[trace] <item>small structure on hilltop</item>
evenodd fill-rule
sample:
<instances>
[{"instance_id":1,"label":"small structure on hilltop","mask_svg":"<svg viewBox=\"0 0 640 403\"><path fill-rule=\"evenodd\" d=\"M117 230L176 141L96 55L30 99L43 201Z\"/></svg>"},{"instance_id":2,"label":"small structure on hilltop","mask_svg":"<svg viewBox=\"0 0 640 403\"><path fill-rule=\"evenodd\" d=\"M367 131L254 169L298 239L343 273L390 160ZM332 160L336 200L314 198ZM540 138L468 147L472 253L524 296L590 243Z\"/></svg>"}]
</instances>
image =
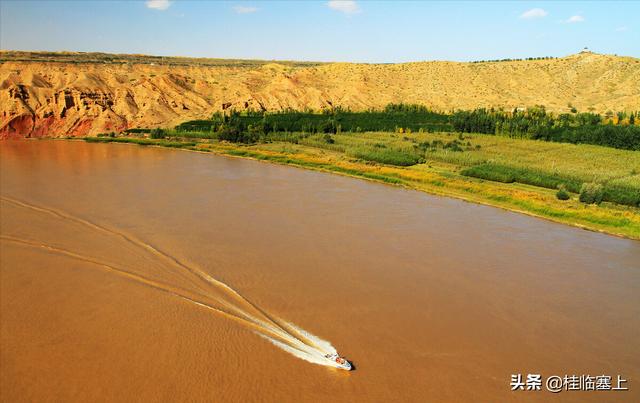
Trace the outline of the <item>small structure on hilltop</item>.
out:
<instances>
[{"instance_id":1,"label":"small structure on hilltop","mask_svg":"<svg viewBox=\"0 0 640 403\"><path fill-rule=\"evenodd\" d=\"M581 51L580 54L589 54L593 53L592 51L588 49L589 48L585 46Z\"/></svg>"}]
</instances>

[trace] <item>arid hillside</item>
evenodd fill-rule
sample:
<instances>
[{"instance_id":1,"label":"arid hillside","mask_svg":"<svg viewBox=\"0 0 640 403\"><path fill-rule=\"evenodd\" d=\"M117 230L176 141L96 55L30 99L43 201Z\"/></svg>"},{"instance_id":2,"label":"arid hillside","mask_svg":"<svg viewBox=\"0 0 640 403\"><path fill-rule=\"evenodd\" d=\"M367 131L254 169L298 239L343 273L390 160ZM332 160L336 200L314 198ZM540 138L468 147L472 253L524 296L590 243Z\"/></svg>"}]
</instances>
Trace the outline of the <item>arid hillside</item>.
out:
<instances>
[{"instance_id":1,"label":"arid hillside","mask_svg":"<svg viewBox=\"0 0 640 403\"><path fill-rule=\"evenodd\" d=\"M607 111L640 110L640 59L588 53L584 53L556 59L473 63L443 62L422 62L398 64L309 63L151 57L147 56L74 53L39 53L4 51L0 53L0 137L82 136L137 127L171 126L189 119L204 118L223 108L277 110L289 108L318 110L340 106L357 110L382 107L389 103L419 103L441 111L482 107L524 107L543 104L549 111L568 112L573 106L580 111Z\"/></svg>"}]
</instances>

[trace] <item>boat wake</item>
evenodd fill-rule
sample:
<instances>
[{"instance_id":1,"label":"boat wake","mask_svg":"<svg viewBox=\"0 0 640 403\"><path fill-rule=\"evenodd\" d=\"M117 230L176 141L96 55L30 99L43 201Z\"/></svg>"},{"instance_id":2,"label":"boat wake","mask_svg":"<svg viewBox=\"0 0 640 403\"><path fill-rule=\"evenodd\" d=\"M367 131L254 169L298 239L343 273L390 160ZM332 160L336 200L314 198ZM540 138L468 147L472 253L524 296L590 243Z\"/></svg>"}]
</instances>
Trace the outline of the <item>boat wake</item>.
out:
<instances>
[{"instance_id":1,"label":"boat wake","mask_svg":"<svg viewBox=\"0 0 640 403\"><path fill-rule=\"evenodd\" d=\"M53 253L84 262L111 273L217 313L248 328L272 344L296 357L315 364L338 368L348 369L329 357L338 357L336 350L331 343L269 313L254 304L227 284L213 277L195 265L186 263L127 232L83 219L61 210L36 205L1 195L3 221L10 221L18 214L11 214L11 208L30 212L29 228L15 224L17 234L5 234L5 224L0 240L34 248L40 248ZM39 228L49 228L53 223L56 227L56 238L44 230L37 234L38 239L32 239ZM96 243L111 246L106 253L90 246ZM70 236L60 237L66 230ZM111 252L117 250L117 255Z\"/></svg>"}]
</instances>

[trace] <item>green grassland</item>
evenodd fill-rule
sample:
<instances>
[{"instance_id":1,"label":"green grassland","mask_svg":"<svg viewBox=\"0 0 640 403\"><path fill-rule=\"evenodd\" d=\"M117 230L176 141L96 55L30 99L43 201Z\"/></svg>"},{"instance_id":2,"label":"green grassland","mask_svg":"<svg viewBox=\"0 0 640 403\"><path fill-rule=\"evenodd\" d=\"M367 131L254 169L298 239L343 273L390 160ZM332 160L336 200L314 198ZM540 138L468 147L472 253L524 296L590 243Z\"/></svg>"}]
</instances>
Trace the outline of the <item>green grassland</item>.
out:
<instances>
[{"instance_id":1,"label":"green grassland","mask_svg":"<svg viewBox=\"0 0 640 403\"><path fill-rule=\"evenodd\" d=\"M556 143L477 134L441 133L406 133L366 132L336 134L270 133L258 143L248 144L232 143L215 139L190 138L142 139L138 137L102 137L85 139L94 142L133 142L138 144L173 147L267 161L362 178L406 187L434 194L458 198L520 212L583 228L640 240L640 152L591 145ZM584 184L595 184L603 189L602 204L588 204L580 202L578 193ZM569 200L559 200L555 195L560 184L569 191Z\"/></svg>"}]
</instances>

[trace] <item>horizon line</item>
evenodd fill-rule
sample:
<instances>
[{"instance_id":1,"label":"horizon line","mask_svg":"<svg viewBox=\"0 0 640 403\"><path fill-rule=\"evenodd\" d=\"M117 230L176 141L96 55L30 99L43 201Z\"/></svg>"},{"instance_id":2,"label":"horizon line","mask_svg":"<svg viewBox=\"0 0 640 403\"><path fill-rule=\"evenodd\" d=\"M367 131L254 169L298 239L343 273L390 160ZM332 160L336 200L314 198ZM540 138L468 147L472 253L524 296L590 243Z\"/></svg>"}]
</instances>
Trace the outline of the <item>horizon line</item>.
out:
<instances>
[{"instance_id":1,"label":"horizon line","mask_svg":"<svg viewBox=\"0 0 640 403\"><path fill-rule=\"evenodd\" d=\"M522 58L509 58L466 60L467 61L440 59L426 59L409 61L393 62L373 62L343 61L335 60L331 61L295 59L260 59L224 57L194 56L172 55L159 55L139 53L121 53L101 51L52 50L33 50L11 49L0 49L0 53L5 53L16 52L37 54L48 53L61 54L96 55L131 56L155 58L196 59L204 60L262 62L276 62L320 64L352 64L375 65L386 65L420 63L437 62L460 63L497 62L546 60L553 59L560 59L583 54L591 54L603 56L625 57L637 59L640 57L635 56L614 54L600 53L587 49L561 56L546 55L544 56L533 56Z\"/></svg>"}]
</instances>

